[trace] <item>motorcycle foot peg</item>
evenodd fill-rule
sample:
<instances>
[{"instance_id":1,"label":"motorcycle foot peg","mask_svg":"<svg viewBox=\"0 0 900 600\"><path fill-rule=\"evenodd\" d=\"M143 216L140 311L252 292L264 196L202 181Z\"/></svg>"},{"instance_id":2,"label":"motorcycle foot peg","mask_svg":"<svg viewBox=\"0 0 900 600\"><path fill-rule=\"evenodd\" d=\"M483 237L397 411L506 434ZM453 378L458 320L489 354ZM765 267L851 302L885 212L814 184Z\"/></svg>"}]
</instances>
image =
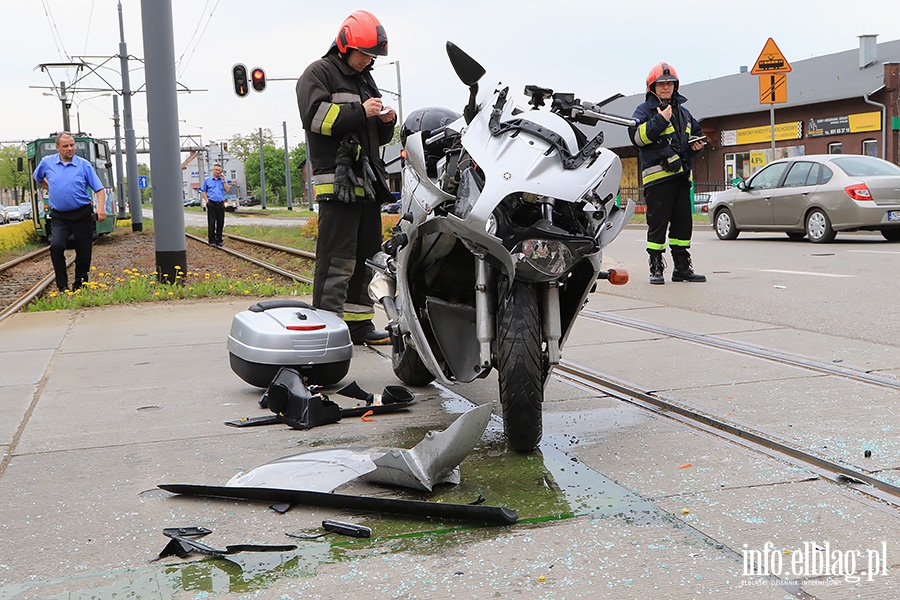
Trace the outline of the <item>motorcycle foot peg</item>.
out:
<instances>
[{"instance_id":1,"label":"motorcycle foot peg","mask_svg":"<svg viewBox=\"0 0 900 600\"><path fill-rule=\"evenodd\" d=\"M321 525L328 533L336 533L356 538L370 538L372 533L371 529L367 527L350 523L342 522L334 520L324 520Z\"/></svg>"}]
</instances>

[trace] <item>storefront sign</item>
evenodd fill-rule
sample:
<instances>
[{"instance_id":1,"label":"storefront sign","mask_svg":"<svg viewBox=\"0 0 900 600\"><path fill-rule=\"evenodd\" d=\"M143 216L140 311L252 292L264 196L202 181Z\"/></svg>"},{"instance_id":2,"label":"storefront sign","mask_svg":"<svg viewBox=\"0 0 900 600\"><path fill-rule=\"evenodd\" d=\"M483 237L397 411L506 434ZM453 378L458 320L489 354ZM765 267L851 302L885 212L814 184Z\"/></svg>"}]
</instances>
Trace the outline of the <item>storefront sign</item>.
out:
<instances>
[{"instance_id":1,"label":"storefront sign","mask_svg":"<svg viewBox=\"0 0 900 600\"><path fill-rule=\"evenodd\" d=\"M759 127L726 131L721 132L721 138L722 146L728 146L767 142L772 140L772 130L770 126L761 126ZM775 140L793 140L802 138L802 122L789 122L775 125Z\"/></svg>"},{"instance_id":2,"label":"storefront sign","mask_svg":"<svg viewBox=\"0 0 900 600\"><path fill-rule=\"evenodd\" d=\"M815 137L862 132L881 131L881 113L877 112L860 113L846 116L840 116L808 120L807 137Z\"/></svg>"}]
</instances>

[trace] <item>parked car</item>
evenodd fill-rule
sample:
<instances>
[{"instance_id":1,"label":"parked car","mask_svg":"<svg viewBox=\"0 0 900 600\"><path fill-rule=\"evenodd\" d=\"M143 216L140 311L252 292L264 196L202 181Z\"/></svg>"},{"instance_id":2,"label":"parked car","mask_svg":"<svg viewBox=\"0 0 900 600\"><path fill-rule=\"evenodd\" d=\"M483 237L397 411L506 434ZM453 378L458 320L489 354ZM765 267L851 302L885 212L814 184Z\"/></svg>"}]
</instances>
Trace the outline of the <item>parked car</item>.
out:
<instances>
[{"instance_id":1,"label":"parked car","mask_svg":"<svg viewBox=\"0 0 900 600\"><path fill-rule=\"evenodd\" d=\"M398 214L402 203L398 201L384 205L383 212L390 214Z\"/></svg>"},{"instance_id":2,"label":"parked car","mask_svg":"<svg viewBox=\"0 0 900 600\"><path fill-rule=\"evenodd\" d=\"M712 202L722 191L715 191L713 192L696 192L694 195L694 213L708 213L709 207Z\"/></svg>"},{"instance_id":3,"label":"parked car","mask_svg":"<svg viewBox=\"0 0 900 600\"><path fill-rule=\"evenodd\" d=\"M18 206L9 206L11 207L6 207L6 211L8 219L7 223L8 222L15 221L20 222L25 220L25 216L23 214L21 210Z\"/></svg>"},{"instance_id":4,"label":"parked car","mask_svg":"<svg viewBox=\"0 0 900 600\"><path fill-rule=\"evenodd\" d=\"M201 200L198 198L193 198L189 199L184 199L183 203L185 207L197 207L201 206Z\"/></svg>"},{"instance_id":5,"label":"parked car","mask_svg":"<svg viewBox=\"0 0 900 600\"><path fill-rule=\"evenodd\" d=\"M247 207L260 205L261 203L259 199L252 197L244 198L240 199L239 204L241 206L247 206Z\"/></svg>"},{"instance_id":6,"label":"parked car","mask_svg":"<svg viewBox=\"0 0 900 600\"><path fill-rule=\"evenodd\" d=\"M5 224L9 223L9 216L7 212L7 207L0 205L0 224Z\"/></svg>"},{"instance_id":7,"label":"parked car","mask_svg":"<svg viewBox=\"0 0 900 600\"><path fill-rule=\"evenodd\" d=\"M888 241L900 241L900 167L876 157L859 155L834 154L801 156L774 161L748 179L738 183L737 187L718 194L709 207L710 223L721 240L733 240L743 231L785 231L790 239L806 239L815 243L832 242L837 232L861 230L879 231Z\"/></svg>"},{"instance_id":8,"label":"parked car","mask_svg":"<svg viewBox=\"0 0 900 600\"><path fill-rule=\"evenodd\" d=\"M32 215L32 204L28 202L24 202L19 205L19 207L25 219L31 219Z\"/></svg>"}]
</instances>

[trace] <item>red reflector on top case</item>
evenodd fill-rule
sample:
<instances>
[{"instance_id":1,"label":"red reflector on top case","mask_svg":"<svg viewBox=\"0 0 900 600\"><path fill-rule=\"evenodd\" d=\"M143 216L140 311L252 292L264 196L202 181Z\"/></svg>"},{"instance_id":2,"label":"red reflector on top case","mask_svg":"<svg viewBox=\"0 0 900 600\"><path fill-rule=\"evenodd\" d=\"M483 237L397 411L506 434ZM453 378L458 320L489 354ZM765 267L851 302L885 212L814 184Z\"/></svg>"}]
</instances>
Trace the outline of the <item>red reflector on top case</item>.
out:
<instances>
[{"instance_id":1,"label":"red reflector on top case","mask_svg":"<svg viewBox=\"0 0 900 600\"><path fill-rule=\"evenodd\" d=\"M326 324L322 323L317 324L303 325L289 325L285 328L292 331L311 331L318 330L326 328Z\"/></svg>"}]
</instances>

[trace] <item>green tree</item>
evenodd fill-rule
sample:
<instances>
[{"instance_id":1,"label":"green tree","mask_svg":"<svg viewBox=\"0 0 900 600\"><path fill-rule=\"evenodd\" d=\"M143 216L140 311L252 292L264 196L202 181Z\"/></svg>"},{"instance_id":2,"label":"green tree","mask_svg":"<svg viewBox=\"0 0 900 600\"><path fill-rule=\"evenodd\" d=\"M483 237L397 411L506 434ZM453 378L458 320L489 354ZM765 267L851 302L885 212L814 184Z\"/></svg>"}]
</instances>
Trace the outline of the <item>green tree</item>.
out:
<instances>
[{"instance_id":1,"label":"green tree","mask_svg":"<svg viewBox=\"0 0 900 600\"><path fill-rule=\"evenodd\" d=\"M270 144L263 144L263 156L267 195L267 202L283 204L285 184L285 174L284 153L282 149ZM260 198L260 178L259 151L246 158L244 162L245 172L248 188L253 189L256 197Z\"/></svg>"},{"instance_id":2,"label":"green tree","mask_svg":"<svg viewBox=\"0 0 900 600\"><path fill-rule=\"evenodd\" d=\"M25 197L25 187L27 186L30 175L27 168L27 163L25 151L21 147L9 145L0 148L0 187L5 188L9 188L15 190L15 197L17 202L22 202ZM19 158L21 158L23 165L23 170L19 172L18 167Z\"/></svg>"},{"instance_id":3,"label":"green tree","mask_svg":"<svg viewBox=\"0 0 900 600\"><path fill-rule=\"evenodd\" d=\"M228 151L233 155L242 161L246 161L254 154L258 156L259 146L259 133L257 129L253 133L246 135L235 134L228 142ZM265 128L263 131L263 146L270 145L274 146L275 144L273 135L271 129Z\"/></svg>"}]
</instances>

